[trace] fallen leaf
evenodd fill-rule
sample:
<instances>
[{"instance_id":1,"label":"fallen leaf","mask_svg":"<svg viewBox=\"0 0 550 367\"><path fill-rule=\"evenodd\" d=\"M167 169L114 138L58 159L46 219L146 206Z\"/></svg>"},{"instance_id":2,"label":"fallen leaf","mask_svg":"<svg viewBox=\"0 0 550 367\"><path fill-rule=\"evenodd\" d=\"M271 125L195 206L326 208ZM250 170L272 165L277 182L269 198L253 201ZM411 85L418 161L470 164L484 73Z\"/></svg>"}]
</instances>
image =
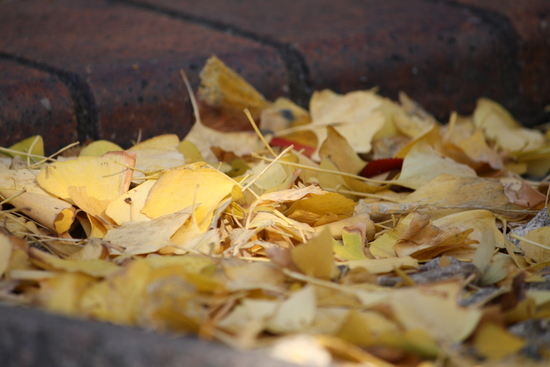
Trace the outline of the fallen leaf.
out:
<instances>
[{"instance_id":1,"label":"fallen leaf","mask_svg":"<svg viewBox=\"0 0 550 367\"><path fill-rule=\"evenodd\" d=\"M135 162L135 155L125 152L109 152L102 156L98 157L81 157L61 162L57 162L48 166L37 175L36 179L41 187L53 195L67 201L72 202L68 191L69 187L86 187L87 194L91 197L103 202L109 202L126 192L129 188L132 172L128 167L133 167Z\"/></svg>"},{"instance_id":2,"label":"fallen leaf","mask_svg":"<svg viewBox=\"0 0 550 367\"><path fill-rule=\"evenodd\" d=\"M542 263L550 261L550 227L542 227L540 228L536 228L527 233L523 238L526 240L521 240L519 245L527 257L531 259L537 263Z\"/></svg>"},{"instance_id":3,"label":"fallen leaf","mask_svg":"<svg viewBox=\"0 0 550 367\"><path fill-rule=\"evenodd\" d=\"M203 232L208 228L215 208L226 196L230 195L233 188L237 183L227 176L204 163L195 163L174 169L164 171L151 189L141 213L153 219L169 214L175 213L193 205L198 205L193 215Z\"/></svg>"},{"instance_id":4,"label":"fallen leaf","mask_svg":"<svg viewBox=\"0 0 550 367\"><path fill-rule=\"evenodd\" d=\"M475 126L483 130L488 139L494 140L499 148L511 153L533 151L544 146L544 137L542 133L538 131L521 127L519 123L513 119L509 112L505 110L502 106L495 102L485 98L480 98L477 103L473 116Z\"/></svg>"},{"instance_id":5,"label":"fallen leaf","mask_svg":"<svg viewBox=\"0 0 550 367\"><path fill-rule=\"evenodd\" d=\"M29 254L32 261L39 264L42 268L46 268L48 270L57 270L69 272L76 272L89 275L95 277L106 277L115 273L120 269L117 265L107 260L98 259L84 260L70 260L60 259L57 257L35 248L29 248Z\"/></svg>"},{"instance_id":6,"label":"fallen leaf","mask_svg":"<svg viewBox=\"0 0 550 367\"><path fill-rule=\"evenodd\" d=\"M98 157L112 151L123 151L123 149L118 145L112 142L105 140L96 140L87 145L80 150L79 156L94 156Z\"/></svg>"},{"instance_id":7,"label":"fallen leaf","mask_svg":"<svg viewBox=\"0 0 550 367\"><path fill-rule=\"evenodd\" d=\"M130 221L122 223L119 227L111 229L107 232L103 238L104 241L108 241L117 246L124 248L123 254L128 255L144 254L157 251L163 247L175 245L170 239L176 232L193 214L193 207L191 206L174 213L172 213L157 217L150 221L140 222L142 221Z\"/></svg>"},{"instance_id":8,"label":"fallen leaf","mask_svg":"<svg viewBox=\"0 0 550 367\"><path fill-rule=\"evenodd\" d=\"M525 341L509 333L503 328L494 323L489 322L483 324L476 334L474 343L477 351L484 357L494 361L516 353L527 343Z\"/></svg>"},{"instance_id":9,"label":"fallen leaf","mask_svg":"<svg viewBox=\"0 0 550 367\"><path fill-rule=\"evenodd\" d=\"M414 189L418 189L440 175L445 174L462 177L477 177L476 172L471 168L465 165L456 162L449 158L441 156L426 142L422 141L415 144L404 158L402 170L400 176L394 182L402 186Z\"/></svg>"},{"instance_id":10,"label":"fallen leaf","mask_svg":"<svg viewBox=\"0 0 550 367\"><path fill-rule=\"evenodd\" d=\"M402 288L391 294L390 299L390 305L396 318L406 330L421 329L436 340L446 343L454 343L461 342L473 332L481 316L480 309L462 307L458 303L458 298L461 291L461 281L448 281L426 285L419 285L413 288Z\"/></svg>"},{"instance_id":11,"label":"fallen leaf","mask_svg":"<svg viewBox=\"0 0 550 367\"><path fill-rule=\"evenodd\" d=\"M315 293L309 285L292 293L287 299L278 305L274 314L267 320L266 327L268 331L275 333L288 333L297 332L303 329L312 323L315 317L316 307Z\"/></svg>"},{"instance_id":12,"label":"fallen leaf","mask_svg":"<svg viewBox=\"0 0 550 367\"><path fill-rule=\"evenodd\" d=\"M186 161L179 149L180 143L178 136L173 134L166 134L157 136L135 145L127 150L127 152L135 153L136 159L134 177L142 177L144 174L138 171L153 172L157 171L185 165Z\"/></svg>"},{"instance_id":13,"label":"fallen leaf","mask_svg":"<svg viewBox=\"0 0 550 367\"><path fill-rule=\"evenodd\" d=\"M305 243L295 248L291 252L292 262L305 274L309 276L325 279L331 279L335 274L335 267L332 246L332 239L327 229L316 237Z\"/></svg>"}]
</instances>

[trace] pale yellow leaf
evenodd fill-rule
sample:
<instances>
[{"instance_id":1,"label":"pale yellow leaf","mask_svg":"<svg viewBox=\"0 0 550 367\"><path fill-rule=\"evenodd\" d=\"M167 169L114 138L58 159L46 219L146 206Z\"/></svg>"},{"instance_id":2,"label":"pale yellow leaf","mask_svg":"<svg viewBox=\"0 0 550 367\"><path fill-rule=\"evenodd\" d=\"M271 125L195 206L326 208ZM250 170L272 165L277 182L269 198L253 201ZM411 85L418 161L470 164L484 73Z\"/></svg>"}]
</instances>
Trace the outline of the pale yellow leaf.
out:
<instances>
[{"instance_id":1,"label":"pale yellow leaf","mask_svg":"<svg viewBox=\"0 0 550 367\"><path fill-rule=\"evenodd\" d=\"M147 180L109 203L104 213L118 225L128 221L147 221L152 219L140 212L144 206L150 191L156 182L156 180Z\"/></svg>"},{"instance_id":2,"label":"pale yellow leaf","mask_svg":"<svg viewBox=\"0 0 550 367\"><path fill-rule=\"evenodd\" d=\"M420 285L410 288L401 288L392 293L390 297L390 305L397 320L408 330L421 329L438 341L446 343L460 343L472 333L481 317L481 310L463 307L458 304L458 299L462 289L462 282L454 280L434 284Z\"/></svg>"},{"instance_id":3,"label":"pale yellow leaf","mask_svg":"<svg viewBox=\"0 0 550 367\"><path fill-rule=\"evenodd\" d=\"M154 252L166 246L173 246L174 244L170 239L174 234L191 216L193 212L193 207L191 206L177 212L158 217L151 221L125 222L119 227L110 229L103 238L105 241L109 241L113 244L124 248L123 254L128 255L142 254L147 253Z\"/></svg>"},{"instance_id":4,"label":"pale yellow leaf","mask_svg":"<svg viewBox=\"0 0 550 367\"><path fill-rule=\"evenodd\" d=\"M477 177L476 172L471 168L465 165L458 163L447 157L442 156L437 152L425 141L420 141L412 147L404 159L401 173L399 177L395 182L399 185L414 189L417 189L426 184L436 177L442 174L446 174L463 177Z\"/></svg>"},{"instance_id":5,"label":"pale yellow leaf","mask_svg":"<svg viewBox=\"0 0 550 367\"><path fill-rule=\"evenodd\" d=\"M126 151L136 153L136 159L135 168L140 171L151 172L185 165L185 159L183 155L178 149L180 142L178 136L174 134L166 134L157 136L135 145ZM134 177L140 177L144 175L137 171L134 171Z\"/></svg>"},{"instance_id":6,"label":"pale yellow leaf","mask_svg":"<svg viewBox=\"0 0 550 367\"><path fill-rule=\"evenodd\" d=\"M112 142L105 140L98 140L89 144L81 149L79 156L100 156L105 154L111 151L122 151L123 149L118 145Z\"/></svg>"},{"instance_id":7,"label":"pale yellow leaf","mask_svg":"<svg viewBox=\"0 0 550 367\"><path fill-rule=\"evenodd\" d=\"M418 267L418 260L415 259L409 256L400 257L382 258L374 260L372 259L355 260L349 261L342 263L350 267L350 269L362 268L366 270L371 274L378 274L387 273L392 271L396 269L412 269Z\"/></svg>"},{"instance_id":8,"label":"pale yellow leaf","mask_svg":"<svg viewBox=\"0 0 550 367\"><path fill-rule=\"evenodd\" d=\"M274 315L269 318L266 325L268 331L275 333L286 333L299 332L311 324L315 318L315 314L317 305L314 292L312 287L307 285L301 289L292 293L286 300L279 304Z\"/></svg>"},{"instance_id":9,"label":"pale yellow leaf","mask_svg":"<svg viewBox=\"0 0 550 367\"><path fill-rule=\"evenodd\" d=\"M533 151L543 147L545 143L543 134L538 130L523 128L500 104L485 98L479 98L473 117L476 127L483 129L487 138L496 142L497 146L507 152L515 153Z\"/></svg>"}]
</instances>

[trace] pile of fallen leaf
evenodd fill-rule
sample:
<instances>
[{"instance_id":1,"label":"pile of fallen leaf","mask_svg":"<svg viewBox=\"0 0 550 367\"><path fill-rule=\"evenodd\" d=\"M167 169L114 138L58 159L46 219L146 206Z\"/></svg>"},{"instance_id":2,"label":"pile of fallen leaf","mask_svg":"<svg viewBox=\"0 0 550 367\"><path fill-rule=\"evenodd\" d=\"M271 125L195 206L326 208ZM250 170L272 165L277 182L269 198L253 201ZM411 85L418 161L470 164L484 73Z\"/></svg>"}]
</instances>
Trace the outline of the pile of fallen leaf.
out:
<instances>
[{"instance_id":1,"label":"pile of fallen leaf","mask_svg":"<svg viewBox=\"0 0 550 367\"><path fill-rule=\"evenodd\" d=\"M522 127L497 103L481 98L472 116L453 115L444 126L403 93L398 104L371 91L357 91L342 95L326 90L313 94L308 112L283 97L271 103L214 56L206 63L194 107L198 121L182 142L174 135L163 135L141 142L125 150L111 142L98 141L45 158L42 138L37 136L0 150L0 301L16 305L30 305L66 315L174 333L193 333L241 348L264 348L273 357L321 367L334 363L367 363L374 366L517 365L541 363L550 357L550 226L546 204L548 184L544 178L550 168L550 138L541 131ZM221 132L211 126L241 126L251 123L255 131Z\"/></svg>"}]
</instances>

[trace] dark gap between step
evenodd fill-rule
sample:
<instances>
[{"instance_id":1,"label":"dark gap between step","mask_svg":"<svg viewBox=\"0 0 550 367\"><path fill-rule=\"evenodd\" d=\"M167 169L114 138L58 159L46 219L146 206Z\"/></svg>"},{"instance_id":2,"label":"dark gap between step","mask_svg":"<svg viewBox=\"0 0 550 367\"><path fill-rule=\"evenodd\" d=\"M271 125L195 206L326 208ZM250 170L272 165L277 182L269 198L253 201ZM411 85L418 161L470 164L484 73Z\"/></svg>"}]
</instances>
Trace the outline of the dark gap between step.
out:
<instances>
[{"instance_id":1,"label":"dark gap between step","mask_svg":"<svg viewBox=\"0 0 550 367\"><path fill-rule=\"evenodd\" d=\"M99 136L97 129L98 119L97 109L94 97L90 87L80 75L55 68L55 67L39 62L34 61L23 57L2 52L0 52L0 58L16 62L21 65L35 69L53 76L59 79L67 88L69 92L74 106L77 123L77 132L79 141L82 143L89 139L97 140Z\"/></svg>"},{"instance_id":2,"label":"dark gap between step","mask_svg":"<svg viewBox=\"0 0 550 367\"><path fill-rule=\"evenodd\" d=\"M520 104L519 98L521 82L521 67L519 57L519 46L521 42L521 38L512 24L509 18L502 14L479 6L459 3L451 0L422 0L426 2L440 4L457 9L467 11L479 17L490 29L503 43L504 48L498 49L493 46L500 68L505 76L501 82L505 93L506 99L498 102L506 106L509 110L522 111L519 113L525 113L524 108ZM532 121L525 121L525 125L532 125Z\"/></svg>"},{"instance_id":3,"label":"dark gap between step","mask_svg":"<svg viewBox=\"0 0 550 367\"><path fill-rule=\"evenodd\" d=\"M307 65L301 53L291 45L287 43L280 42L268 36L258 34L235 27L231 25L187 13L166 8L161 6L141 3L137 1L127 0L110 0L110 1L150 11L218 31L250 40L275 49L279 54L285 66L289 80L289 96L292 101L307 109L313 89Z\"/></svg>"}]
</instances>

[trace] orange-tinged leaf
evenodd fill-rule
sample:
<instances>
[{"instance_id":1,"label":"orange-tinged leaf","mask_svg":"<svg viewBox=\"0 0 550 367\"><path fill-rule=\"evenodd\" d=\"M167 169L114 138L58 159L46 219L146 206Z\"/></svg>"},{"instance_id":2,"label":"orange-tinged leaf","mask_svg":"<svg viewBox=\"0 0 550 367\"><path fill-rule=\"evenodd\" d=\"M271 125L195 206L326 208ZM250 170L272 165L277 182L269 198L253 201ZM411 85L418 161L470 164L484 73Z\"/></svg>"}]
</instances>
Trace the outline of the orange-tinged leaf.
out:
<instances>
[{"instance_id":1,"label":"orange-tinged leaf","mask_svg":"<svg viewBox=\"0 0 550 367\"><path fill-rule=\"evenodd\" d=\"M546 196L535 189L525 181L515 178L502 178L501 181L504 186L504 193L509 199L511 203L526 208L532 208L539 209L546 203Z\"/></svg>"},{"instance_id":2,"label":"orange-tinged leaf","mask_svg":"<svg viewBox=\"0 0 550 367\"><path fill-rule=\"evenodd\" d=\"M357 154L346 138L339 133L333 126L327 126L327 137L321 145L319 151L319 157L322 159L330 159L337 166L340 171L353 174L358 174L366 166L366 162L361 159Z\"/></svg>"},{"instance_id":3,"label":"orange-tinged leaf","mask_svg":"<svg viewBox=\"0 0 550 367\"><path fill-rule=\"evenodd\" d=\"M415 213L411 213L412 218L409 225L401 235L394 246L394 250L398 256L411 256L420 259L430 259L446 251L472 243L467 241L468 236L474 229L469 229L462 231L456 227L452 227L445 230L442 230L432 224L429 216Z\"/></svg>"},{"instance_id":4,"label":"orange-tinged leaf","mask_svg":"<svg viewBox=\"0 0 550 367\"><path fill-rule=\"evenodd\" d=\"M312 224L321 217L327 214L334 214L341 218L349 217L352 215L355 204L352 200L345 197L339 194L327 192L322 195L312 194L308 198L304 198L293 202L289 209L285 213L285 215L293 219ZM307 220L299 219L306 213L310 213Z\"/></svg>"},{"instance_id":5,"label":"orange-tinged leaf","mask_svg":"<svg viewBox=\"0 0 550 367\"><path fill-rule=\"evenodd\" d=\"M332 125L343 136L344 136L356 152L361 153L368 153L371 149L371 141L375 134L386 124L386 120L383 114L377 110L381 105L383 99L371 91L359 91L351 92L345 95L339 95L329 90L324 90L319 92L315 92L310 101L310 110L312 123L304 126L310 129L317 135L319 145L323 143L327 136L327 126ZM314 152L313 158L318 160L318 153Z\"/></svg>"},{"instance_id":6,"label":"orange-tinged leaf","mask_svg":"<svg viewBox=\"0 0 550 367\"><path fill-rule=\"evenodd\" d=\"M205 102L214 107L225 107L241 111L247 108L252 111L257 110L261 110L270 106L270 104L257 90L234 71L225 64L216 56L212 56L206 62L204 68L200 71L201 83L198 93L200 99Z\"/></svg>"}]
</instances>

